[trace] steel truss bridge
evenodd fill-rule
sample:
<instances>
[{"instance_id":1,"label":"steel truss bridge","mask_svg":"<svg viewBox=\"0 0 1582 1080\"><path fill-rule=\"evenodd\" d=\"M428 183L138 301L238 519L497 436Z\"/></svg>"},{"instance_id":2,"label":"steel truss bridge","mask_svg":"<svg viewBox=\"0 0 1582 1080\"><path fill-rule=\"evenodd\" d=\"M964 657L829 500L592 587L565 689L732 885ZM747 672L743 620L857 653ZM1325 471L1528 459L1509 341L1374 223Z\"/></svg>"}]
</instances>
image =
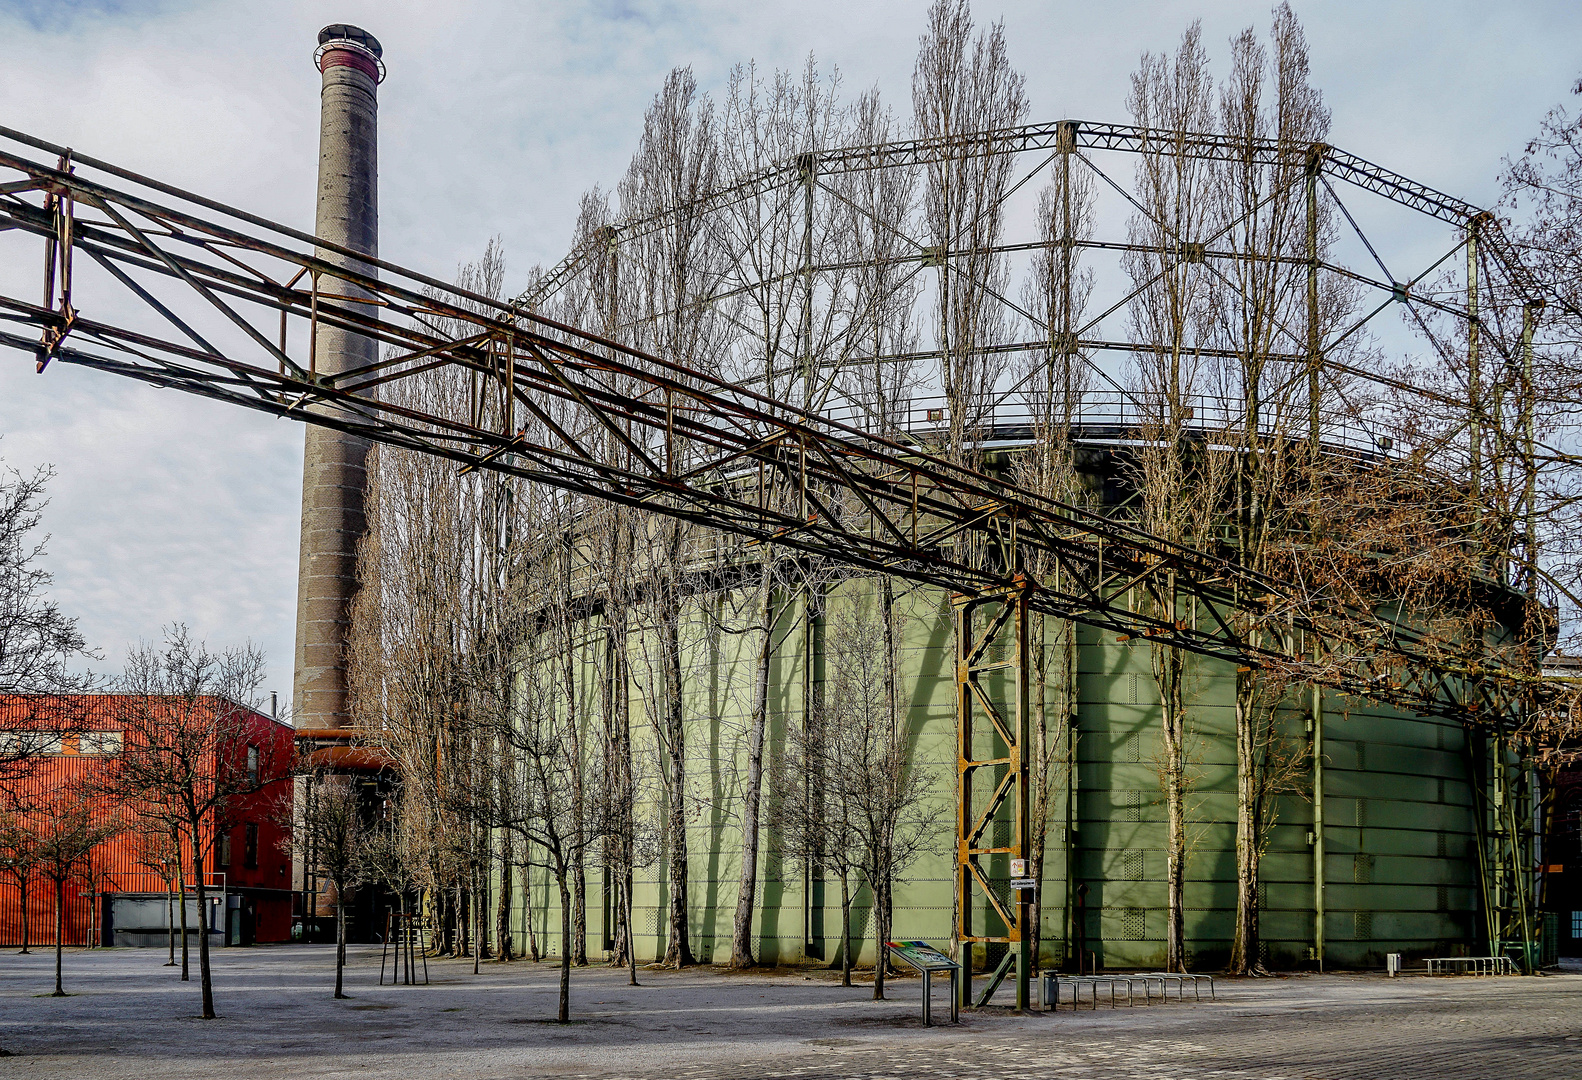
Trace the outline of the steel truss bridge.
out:
<instances>
[{"instance_id":1,"label":"steel truss bridge","mask_svg":"<svg viewBox=\"0 0 1582 1080\"><path fill-rule=\"evenodd\" d=\"M38 254L18 255L19 237L42 246L41 286L0 294L0 344L30 356L41 374L60 364L85 367L340 431L599 500L665 515L740 538L950 590L957 607L959 739L958 901L961 939L1010 944L990 991L1017 962L1017 1004L1027 1004L1029 894L1006 903L989 887L983 857L1027 857L1028 706L1025 626L1030 612L1071 620L1126 639L1142 639L1409 710L1498 726L1533 702L1538 680L1494 662L1445 663L1418 630L1388 615L1315 599L1225 559L1161 539L1090 509L1058 502L928 453L915 442L890 439L710 375L707 356L683 366L541 316L533 310L597 255L579 249L520 300L501 301L358 252L11 129L0 128L0 235L8 281ZM1149 148L1161 137L1140 128L1065 122L1000 132L823 152L737 182L707 198L723 201L848 170L927 162L947 154ZM1310 187L1333 179L1361 187L1478 234L1518 290L1531 287L1494 219L1482 211L1335 149L1255 143L1257 156L1304 155ZM1510 937L1532 906L1520 897L1529 866L1517 821L1507 830L1492 809L1486 893L1500 910L1491 937ZM447 368L475 387L467 407L444 413L381 398L382 389ZM384 359L334 375L316 370L319 337L336 331L375 339ZM1192 136L1174 151L1218 159L1244 156L1250 145L1216 136ZM983 893L1004 931L974 934L967 924L974 890ZM972 731L982 716L1006 749L991 758L974 757ZM983 846L987 824L1008 808L1014 828L1010 847ZM1006 633L1015 637L1009 664L987 662L989 647ZM989 802L974 798L974 776L992 779ZM1316 369L1325 362L1321 345L1296 355ZM1054 571L1032 581L1024 570L1036 560ZM657 219L621 224L627 235L656 225ZM1387 281L1396 301L1410 287ZM1285 633L1265 631L1275 613Z\"/></svg>"}]
</instances>

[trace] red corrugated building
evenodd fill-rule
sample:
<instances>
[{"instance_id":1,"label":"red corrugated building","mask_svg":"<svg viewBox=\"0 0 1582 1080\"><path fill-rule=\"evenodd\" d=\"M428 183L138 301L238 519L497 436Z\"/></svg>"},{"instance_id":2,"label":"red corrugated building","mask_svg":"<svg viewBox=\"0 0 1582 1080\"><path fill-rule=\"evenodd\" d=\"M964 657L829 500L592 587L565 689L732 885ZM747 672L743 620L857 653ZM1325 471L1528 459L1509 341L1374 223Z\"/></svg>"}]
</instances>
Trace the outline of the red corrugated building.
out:
<instances>
[{"instance_id":1,"label":"red corrugated building","mask_svg":"<svg viewBox=\"0 0 1582 1080\"><path fill-rule=\"evenodd\" d=\"M51 803L63 794L93 801L93 820L121 825L115 834L96 845L67 888L63 937L66 944L164 945L167 922L180 922L165 877L173 872L174 842L129 807L92 792L93 781L112 768L125 743L124 699L117 695L76 695L57 698L0 698L0 751L23 744L34 754L9 786L4 814L11 820L36 830L42 826ZM289 838L281 823L282 808L291 806L292 727L255 710L242 708L233 724L240 735L231 741L224 767L254 776L262 771L264 788L230 799L222 820L207 820L199 840L207 847L205 884L213 892L208 921L214 943L243 944L289 941L291 934L293 893ZM12 858L0 851L0 945L21 945L24 936L20 876ZM55 888L37 868L29 876L27 891L28 938L31 944L55 944ZM189 930L198 932L190 839L182 838L179 853L186 883ZM214 699L199 699L200 707L237 707Z\"/></svg>"}]
</instances>

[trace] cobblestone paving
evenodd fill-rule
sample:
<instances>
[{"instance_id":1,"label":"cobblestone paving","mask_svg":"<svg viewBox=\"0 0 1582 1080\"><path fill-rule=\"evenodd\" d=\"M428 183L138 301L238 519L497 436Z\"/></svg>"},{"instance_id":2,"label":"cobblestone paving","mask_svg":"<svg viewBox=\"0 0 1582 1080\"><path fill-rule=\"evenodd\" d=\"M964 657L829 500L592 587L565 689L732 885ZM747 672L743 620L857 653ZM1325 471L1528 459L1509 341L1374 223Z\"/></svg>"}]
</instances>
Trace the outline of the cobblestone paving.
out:
<instances>
[{"instance_id":1,"label":"cobblestone paving","mask_svg":"<svg viewBox=\"0 0 1582 1080\"><path fill-rule=\"evenodd\" d=\"M1016 1032L968 1030L945 1042L918 1028L928 1045L864 1045L861 1038L809 1040L802 1054L697 1065L660 1072L579 1072L579 1080L775 1078L863 1080L908 1077L1060 1078L1068 1080L1363 1080L1423 1077L1450 1080L1500 1080L1531 1077L1549 1080L1582 1080L1582 974L1565 974L1535 979L1441 980L1405 979L1392 983L1374 976L1307 977L1224 984L1238 999L1267 995L1264 1005L1194 1003L1021 1018ZM1007 1015L995 1027L1018 1022Z\"/></svg>"},{"instance_id":2,"label":"cobblestone paving","mask_svg":"<svg viewBox=\"0 0 1582 1080\"><path fill-rule=\"evenodd\" d=\"M353 950L346 1001L328 994L333 969L327 949L289 948L220 951L215 958L219 1020L196 1020L197 982L182 984L150 949L67 954L67 998L49 999L53 956L0 954L0 1044L17 1055L0 1059L0 1078L95 1080L321 1080L453 1080L564 1077L580 1080L869 1080L936 1077L1086 1080L1464 1080L1582 1080L1582 967L1541 978L1387 979L1374 973L1220 981L1218 999L1025 1015L1001 1008L964 1011L961 1026L921 1027L917 979L895 981L891 1001L873 1002L866 987L840 988L823 972L785 971L757 974L645 972L639 989L608 968L583 969L573 975L573 1025L553 1024L557 972L552 964L486 964L475 977L468 962L436 961L429 987L378 985L378 950ZM941 986L934 1015L948 1018Z\"/></svg>"}]
</instances>

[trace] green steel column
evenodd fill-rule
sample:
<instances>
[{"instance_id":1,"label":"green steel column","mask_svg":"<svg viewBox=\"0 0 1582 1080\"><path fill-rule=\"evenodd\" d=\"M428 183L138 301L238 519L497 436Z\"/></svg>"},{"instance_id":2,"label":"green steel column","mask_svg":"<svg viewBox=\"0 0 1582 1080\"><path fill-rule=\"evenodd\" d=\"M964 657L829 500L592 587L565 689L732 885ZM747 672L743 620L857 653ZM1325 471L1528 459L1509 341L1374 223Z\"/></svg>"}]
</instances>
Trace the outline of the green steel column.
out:
<instances>
[{"instance_id":1,"label":"green steel column","mask_svg":"<svg viewBox=\"0 0 1582 1080\"><path fill-rule=\"evenodd\" d=\"M1013 823L1015 856L1023 861L1029 873L1034 864L1031 858L1030 815L1031 800L1029 759L1031 747L1030 728L1031 703L1029 682L1030 666L1028 623L1029 609L1027 590L1020 590L1007 600L1017 606L1013 618L1015 630L1016 737L1017 745L1013 753L1017 776ZM1017 949L1016 1008L1023 1011L1029 1008L1029 985L1031 969L1031 890L1016 890Z\"/></svg>"},{"instance_id":2,"label":"green steel column","mask_svg":"<svg viewBox=\"0 0 1582 1080\"><path fill-rule=\"evenodd\" d=\"M1076 889L1079 883L1079 876L1076 869L1079 857L1079 833L1080 817L1078 803L1080 793L1079 746L1080 719L1077 698L1077 671L1079 663L1074 639L1066 654L1067 691L1070 703L1067 720L1066 768L1067 784L1065 811L1065 868L1063 926L1064 930L1064 967L1069 969L1078 929L1075 920ZM1068 621L1065 632L1075 638L1075 624Z\"/></svg>"},{"instance_id":3,"label":"green steel column","mask_svg":"<svg viewBox=\"0 0 1582 1080\"><path fill-rule=\"evenodd\" d=\"M971 692L967 676L968 659L972 646L972 606L959 597L954 605L956 654L957 774L956 779L957 851L954 888L956 903L956 955L960 976L954 984L961 1006L971 1007L972 999L971 885L967 851L968 847L967 835L972 819L970 783L972 748L971 726L972 716Z\"/></svg>"},{"instance_id":4,"label":"green steel column","mask_svg":"<svg viewBox=\"0 0 1582 1080\"><path fill-rule=\"evenodd\" d=\"M1324 716L1322 688L1315 683L1311 689L1313 834L1314 932L1315 958L1319 972L1324 971L1326 907L1325 884L1324 752Z\"/></svg>"},{"instance_id":5,"label":"green steel column","mask_svg":"<svg viewBox=\"0 0 1582 1080\"><path fill-rule=\"evenodd\" d=\"M1468 420L1470 465L1468 478L1473 501L1473 513L1481 518L1478 505L1481 495L1482 448L1480 352L1480 328L1478 302L1478 242L1481 218L1475 217L1467 223L1467 268L1466 291L1468 330Z\"/></svg>"},{"instance_id":6,"label":"green steel column","mask_svg":"<svg viewBox=\"0 0 1582 1080\"><path fill-rule=\"evenodd\" d=\"M1533 383L1532 358L1532 345L1538 317L1544 305L1542 300L1527 302L1523 308L1521 368L1521 411L1524 481L1523 506L1523 555L1526 565L1524 577L1526 591L1531 595L1536 595L1536 566L1538 551L1536 532L1536 460L1534 446L1535 397Z\"/></svg>"},{"instance_id":7,"label":"green steel column","mask_svg":"<svg viewBox=\"0 0 1582 1080\"><path fill-rule=\"evenodd\" d=\"M1508 814L1510 821L1513 898L1516 909L1516 925L1521 934L1524 974L1535 974L1537 969L1533 948L1535 938L1529 874L1534 870L1532 841L1529 772L1519 757L1511 766L1514 783L1509 798Z\"/></svg>"},{"instance_id":8,"label":"green steel column","mask_svg":"<svg viewBox=\"0 0 1582 1080\"><path fill-rule=\"evenodd\" d=\"M802 375L804 407L811 410L813 406L814 392L813 317L814 273L813 254L813 234L816 170L816 157L810 153L802 156L800 163L804 192L803 265L802 269L803 303L801 326L803 365Z\"/></svg>"},{"instance_id":9,"label":"green steel column","mask_svg":"<svg viewBox=\"0 0 1582 1080\"><path fill-rule=\"evenodd\" d=\"M1491 740L1490 753L1491 813L1490 834L1492 841L1491 864L1495 918L1495 952L1502 951L1504 942L1509 940L1512 921L1509 917L1511 904L1511 893L1509 877L1509 856L1510 840L1506 827L1506 813L1509 794L1507 788L1506 749L1503 736L1496 734Z\"/></svg>"},{"instance_id":10,"label":"green steel column","mask_svg":"<svg viewBox=\"0 0 1582 1080\"><path fill-rule=\"evenodd\" d=\"M1306 290L1307 382L1309 417L1309 452L1315 462L1320 446L1320 369L1321 357L1318 303L1318 269L1317 186L1322 147L1317 145L1310 150L1306 176L1306 241L1307 267Z\"/></svg>"}]
</instances>

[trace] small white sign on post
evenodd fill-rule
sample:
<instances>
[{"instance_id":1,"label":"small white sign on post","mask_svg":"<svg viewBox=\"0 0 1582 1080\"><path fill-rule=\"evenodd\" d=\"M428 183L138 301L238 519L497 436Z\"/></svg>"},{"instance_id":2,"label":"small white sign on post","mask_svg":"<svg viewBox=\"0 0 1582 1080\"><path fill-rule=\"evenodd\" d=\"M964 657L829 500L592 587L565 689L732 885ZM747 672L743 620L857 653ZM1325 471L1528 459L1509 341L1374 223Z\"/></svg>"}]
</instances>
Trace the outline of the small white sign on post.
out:
<instances>
[{"instance_id":1,"label":"small white sign on post","mask_svg":"<svg viewBox=\"0 0 1582 1080\"><path fill-rule=\"evenodd\" d=\"M1029 890L1036 891L1037 885L1036 879L1021 877L1019 878L1013 878L1010 883L1013 890Z\"/></svg>"},{"instance_id":2,"label":"small white sign on post","mask_svg":"<svg viewBox=\"0 0 1582 1080\"><path fill-rule=\"evenodd\" d=\"M1012 859L1010 862L1010 873L1011 877L1016 879L1025 878L1027 874L1027 860L1023 859Z\"/></svg>"}]
</instances>

